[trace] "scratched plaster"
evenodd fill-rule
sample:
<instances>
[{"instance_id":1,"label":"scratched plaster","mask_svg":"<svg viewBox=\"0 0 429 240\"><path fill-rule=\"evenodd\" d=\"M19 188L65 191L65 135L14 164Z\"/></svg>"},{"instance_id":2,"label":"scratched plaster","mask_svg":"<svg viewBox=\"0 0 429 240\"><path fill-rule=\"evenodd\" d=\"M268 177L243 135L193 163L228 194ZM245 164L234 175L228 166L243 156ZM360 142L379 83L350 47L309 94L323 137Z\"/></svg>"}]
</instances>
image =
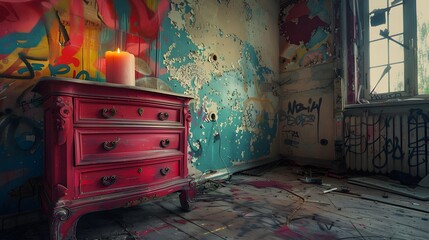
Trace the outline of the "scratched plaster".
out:
<instances>
[{"instance_id":1,"label":"scratched plaster","mask_svg":"<svg viewBox=\"0 0 429 240\"><path fill-rule=\"evenodd\" d=\"M235 71L242 59L242 46L245 41L253 46L259 54L259 60L262 65L267 65L272 66L274 70L278 65L276 57L278 54L278 48L267 43L274 42L278 37L276 30L278 29L277 24L271 14L277 14L275 8L275 4L263 4L262 2L250 1L231 1L218 3L217 1L204 1L204 3L196 1L182 1L176 0L171 2L172 8L168 15L171 20L172 25L178 30L186 30L189 40L198 47L201 52L201 57L193 59L206 74L222 75L226 71ZM170 74L186 85L191 78L187 74L180 77L174 74ZM211 54L217 55L218 61L212 62L208 61ZM276 74L267 76L267 80L271 81L276 78ZM175 71L170 64L166 64L170 71ZM181 59L169 59L171 64ZM196 67L191 65L182 68L192 69ZM195 70L185 70L189 73L195 72ZM164 61L169 58L164 55ZM254 6L252 9L250 5Z\"/></svg>"},{"instance_id":2,"label":"scratched plaster","mask_svg":"<svg viewBox=\"0 0 429 240\"><path fill-rule=\"evenodd\" d=\"M276 2L256 1L186 1L172 0L168 19L162 27L169 30L164 32L165 51L162 55L163 67L167 68L166 75L160 77L168 80L174 91L183 92L195 97L190 106L193 116L189 138L189 146L191 154L189 159L195 169L190 170L198 175L198 170L218 169L233 165L237 162L245 162L276 154L276 138L278 99L271 91L265 91L265 84L275 81L278 77L278 26L277 22L278 8ZM216 114L216 121L211 121L211 114Z\"/></svg>"}]
</instances>

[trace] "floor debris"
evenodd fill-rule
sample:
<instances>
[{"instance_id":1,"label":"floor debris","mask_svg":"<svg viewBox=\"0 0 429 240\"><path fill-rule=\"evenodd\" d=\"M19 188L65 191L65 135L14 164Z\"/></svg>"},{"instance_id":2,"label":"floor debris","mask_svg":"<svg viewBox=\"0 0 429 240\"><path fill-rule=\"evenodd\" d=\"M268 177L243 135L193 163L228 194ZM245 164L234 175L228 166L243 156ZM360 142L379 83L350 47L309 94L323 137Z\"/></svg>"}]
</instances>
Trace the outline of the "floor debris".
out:
<instances>
[{"instance_id":1,"label":"floor debris","mask_svg":"<svg viewBox=\"0 0 429 240\"><path fill-rule=\"evenodd\" d=\"M387 181L380 180L372 178L366 177L360 177L356 178L352 178L348 180L349 183L358 185L372 188L390 192L410 197L421 200L429 200L429 190L426 188L418 186L414 188L407 187L407 186Z\"/></svg>"},{"instance_id":2,"label":"floor debris","mask_svg":"<svg viewBox=\"0 0 429 240\"><path fill-rule=\"evenodd\" d=\"M130 208L90 213L81 218L77 227L77 239L88 240L98 239L115 240L133 239L156 240L186 240L190 239L219 240L231 239L238 240L251 240L268 239L272 240L291 239L299 240L304 239L393 239L397 240L418 239L427 239L429 232L427 227L429 202L407 198L390 192L388 199L381 198L384 191L355 185L351 191L347 182L343 179L336 179L320 176L322 182L326 181L330 184L308 184L298 180L292 168L285 166L278 166L263 172L262 176L234 175L228 182L202 181L196 199L196 208L190 212L182 212L177 196L173 194L153 202L149 202ZM26 225L0 233L0 240L25 239L42 240L47 239L49 224L45 221L38 224ZM338 188L328 194L322 194L321 191ZM350 191L342 192L343 188Z\"/></svg>"}]
</instances>

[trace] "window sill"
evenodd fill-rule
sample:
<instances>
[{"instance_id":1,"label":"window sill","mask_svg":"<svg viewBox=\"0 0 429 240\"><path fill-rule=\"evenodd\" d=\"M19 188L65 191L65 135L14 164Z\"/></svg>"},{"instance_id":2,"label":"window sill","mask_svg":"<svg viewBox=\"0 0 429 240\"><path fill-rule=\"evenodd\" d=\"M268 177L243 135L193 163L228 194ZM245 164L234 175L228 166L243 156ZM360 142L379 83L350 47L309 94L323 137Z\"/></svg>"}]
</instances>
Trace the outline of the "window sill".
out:
<instances>
[{"instance_id":1,"label":"window sill","mask_svg":"<svg viewBox=\"0 0 429 240\"><path fill-rule=\"evenodd\" d=\"M408 112L411 108L418 109L424 109L429 112L429 99L419 98L411 98L409 99L401 99L389 100L382 102L376 102L360 104L354 104L346 105L344 109L344 114L347 115L365 112L372 113L395 113Z\"/></svg>"}]
</instances>

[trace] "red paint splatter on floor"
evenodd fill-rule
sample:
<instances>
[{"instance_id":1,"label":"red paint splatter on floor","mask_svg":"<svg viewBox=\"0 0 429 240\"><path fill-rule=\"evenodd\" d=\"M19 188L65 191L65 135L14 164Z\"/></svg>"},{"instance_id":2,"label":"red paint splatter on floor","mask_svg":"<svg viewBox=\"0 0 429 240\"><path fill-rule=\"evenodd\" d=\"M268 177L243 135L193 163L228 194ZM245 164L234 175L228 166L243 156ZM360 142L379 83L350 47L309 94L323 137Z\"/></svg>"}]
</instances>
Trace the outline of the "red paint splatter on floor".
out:
<instances>
[{"instance_id":1,"label":"red paint splatter on floor","mask_svg":"<svg viewBox=\"0 0 429 240\"><path fill-rule=\"evenodd\" d=\"M184 219L178 219L174 220L176 223L183 224L183 225L188 223L188 221Z\"/></svg>"},{"instance_id":2,"label":"red paint splatter on floor","mask_svg":"<svg viewBox=\"0 0 429 240\"><path fill-rule=\"evenodd\" d=\"M277 236L287 239L302 239L303 237L303 236L297 233L292 230L286 225L282 227L275 232Z\"/></svg>"},{"instance_id":3,"label":"red paint splatter on floor","mask_svg":"<svg viewBox=\"0 0 429 240\"><path fill-rule=\"evenodd\" d=\"M247 193L246 192L242 192L238 189L234 188L231 188L230 190L234 199L238 200L240 199L248 201L252 201L255 200L255 199L249 196L244 196L242 195L247 195Z\"/></svg>"},{"instance_id":4,"label":"red paint splatter on floor","mask_svg":"<svg viewBox=\"0 0 429 240\"><path fill-rule=\"evenodd\" d=\"M164 229L169 228L173 228L169 225L167 224L154 228L149 228L145 230L139 231L134 232L134 235L139 237L144 236L146 236L154 232L158 232Z\"/></svg>"}]
</instances>

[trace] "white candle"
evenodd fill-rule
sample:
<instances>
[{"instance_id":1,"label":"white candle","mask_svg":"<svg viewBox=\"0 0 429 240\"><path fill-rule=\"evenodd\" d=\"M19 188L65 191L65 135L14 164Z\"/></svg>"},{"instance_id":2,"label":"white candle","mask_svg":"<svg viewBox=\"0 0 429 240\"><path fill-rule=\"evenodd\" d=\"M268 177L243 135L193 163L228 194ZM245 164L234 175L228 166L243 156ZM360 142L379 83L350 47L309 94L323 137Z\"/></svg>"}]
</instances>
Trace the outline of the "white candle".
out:
<instances>
[{"instance_id":1,"label":"white candle","mask_svg":"<svg viewBox=\"0 0 429 240\"><path fill-rule=\"evenodd\" d=\"M124 51L120 51L118 47L118 51L108 51L105 53L106 67L106 82L113 83L135 86L135 59L134 55Z\"/></svg>"}]
</instances>

